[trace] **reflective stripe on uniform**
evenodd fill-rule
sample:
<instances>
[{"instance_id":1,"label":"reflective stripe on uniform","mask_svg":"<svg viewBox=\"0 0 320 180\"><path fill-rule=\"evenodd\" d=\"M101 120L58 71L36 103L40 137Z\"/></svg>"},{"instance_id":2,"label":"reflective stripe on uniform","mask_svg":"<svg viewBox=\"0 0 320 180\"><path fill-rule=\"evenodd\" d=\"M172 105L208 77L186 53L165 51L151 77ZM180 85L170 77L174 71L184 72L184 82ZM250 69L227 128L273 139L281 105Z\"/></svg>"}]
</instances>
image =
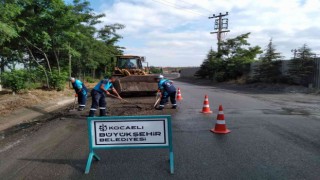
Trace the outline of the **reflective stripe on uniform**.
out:
<instances>
[{"instance_id":1,"label":"reflective stripe on uniform","mask_svg":"<svg viewBox=\"0 0 320 180\"><path fill-rule=\"evenodd\" d=\"M93 108L89 109L92 111L96 111L98 109Z\"/></svg>"},{"instance_id":2,"label":"reflective stripe on uniform","mask_svg":"<svg viewBox=\"0 0 320 180\"><path fill-rule=\"evenodd\" d=\"M159 105L159 107L164 107L164 105Z\"/></svg>"},{"instance_id":3,"label":"reflective stripe on uniform","mask_svg":"<svg viewBox=\"0 0 320 180\"><path fill-rule=\"evenodd\" d=\"M85 105L84 105L80 105L78 106L85 107Z\"/></svg>"},{"instance_id":4,"label":"reflective stripe on uniform","mask_svg":"<svg viewBox=\"0 0 320 180\"><path fill-rule=\"evenodd\" d=\"M106 107L99 107L99 109L106 109Z\"/></svg>"}]
</instances>

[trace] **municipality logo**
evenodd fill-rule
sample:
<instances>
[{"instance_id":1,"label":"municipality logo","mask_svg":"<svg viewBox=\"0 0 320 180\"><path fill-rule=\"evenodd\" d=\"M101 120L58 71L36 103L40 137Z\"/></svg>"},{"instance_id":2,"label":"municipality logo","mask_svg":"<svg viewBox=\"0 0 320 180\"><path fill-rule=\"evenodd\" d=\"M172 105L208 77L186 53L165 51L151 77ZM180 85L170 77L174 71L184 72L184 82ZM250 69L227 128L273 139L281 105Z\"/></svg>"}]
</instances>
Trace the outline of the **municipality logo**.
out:
<instances>
[{"instance_id":1,"label":"municipality logo","mask_svg":"<svg viewBox=\"0 0 320 180\"><path fill-rule=\"evenodd\" d=\"M102 125L99 126L99 130L103 132L106 131L107 131L107 125L102 124Z\"/></svg>"}]
</instances>

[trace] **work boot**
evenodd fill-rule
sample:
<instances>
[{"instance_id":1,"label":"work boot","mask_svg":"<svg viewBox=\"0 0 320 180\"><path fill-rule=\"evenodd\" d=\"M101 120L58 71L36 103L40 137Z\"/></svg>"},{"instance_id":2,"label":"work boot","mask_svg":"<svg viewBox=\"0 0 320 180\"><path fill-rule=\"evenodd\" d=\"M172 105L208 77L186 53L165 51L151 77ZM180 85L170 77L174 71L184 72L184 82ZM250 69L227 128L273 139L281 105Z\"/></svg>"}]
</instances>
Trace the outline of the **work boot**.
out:
<instances>
[{"instance_id":1,"label":"work boot","mask_svg":"<svg viewBox=\"0 0 320 180\"><path fill-rule=\"evenodd\" d=\"M163 107L159 106L161 107L157 107L154 109L159 110L163 110L165 108Z\"/></svg>"},{"instance_id":2,"label":"work boot","mask_svg":"<svg viewBox=\"0 0 320 180\"><path fill-rule=\"evenodd\" d=\"M89 116L90 117L94 117L95 111L91 110L90 109Z\"/></svg>"},{"instance_id":3,"label":"work boot","mask_svg":"<svg viewBox=\"0 0 320 180\"><path fill-rule=\"evenodd\" d=\"M107 116L106 111L105 109L100 109L100 116Z\"/></svg>"},{"instance_id":4,"label":"work boot","mask_svg":"<svg viewBox=\"0 0 320 180\"><path fill-rule=\"evenodd\" d=\"M171 109L177 109L177 106L175 105L171 107L173 108Z\"/></svg>"},{"instance_id":5,"label":"work boot","mask_svg":"<svg viewBox=\"0 0 320 180\"><path fill-rule=\"evenodd\" d=\"M84 109L84 107L80 107L79 106L78 111L83 111Z\"/></svg>"}]
</instances>

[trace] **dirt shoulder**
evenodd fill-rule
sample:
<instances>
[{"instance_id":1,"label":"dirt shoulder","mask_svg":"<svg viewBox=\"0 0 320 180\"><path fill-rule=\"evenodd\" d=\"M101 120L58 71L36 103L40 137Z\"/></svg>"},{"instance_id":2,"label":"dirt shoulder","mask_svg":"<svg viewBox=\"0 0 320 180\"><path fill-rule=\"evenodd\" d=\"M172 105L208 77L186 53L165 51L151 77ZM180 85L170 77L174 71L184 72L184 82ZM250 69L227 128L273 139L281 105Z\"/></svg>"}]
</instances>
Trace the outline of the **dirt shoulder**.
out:
<instances>
[{"instance_id":1,"label":"dirt shoulder","mask_svg":"<svg viewBox=\"0 0 320 180\"><path fill-rule=\"evenodd\" d=\"M29 108L35 105L40 104L56 101L65 97L72 97L74 93L74 91L66 88L66 90L62 91L58 91L52 90L50 91L38 89L25 91L25 92L18 93L14 95L9 90L5 90L0 92L0 113L3 118L3 116L7 116L9 115L15 111L22 108Z\"/></svg>"},{"instance_id":2,"label":"dirt shoulder","mask_svg":"<svg viewBox=\"0 0 320 180\"><path fill-rule=\"evenodd\" d=\"M38 89L28 90L22 91L24 92L16 93L14 96L11 91L12 90L5 89L2 91L0 91L0 111L1 117L5 117L20 109L25 108L30 108L36 105L42 105L53 103L60 101L62 101L67 98L74 97L75 92L74 91L69 85L67 82L64 91L48 90ZM88 88L93 88L96 83L85 83Z\"/></svg>"}]
</instances>

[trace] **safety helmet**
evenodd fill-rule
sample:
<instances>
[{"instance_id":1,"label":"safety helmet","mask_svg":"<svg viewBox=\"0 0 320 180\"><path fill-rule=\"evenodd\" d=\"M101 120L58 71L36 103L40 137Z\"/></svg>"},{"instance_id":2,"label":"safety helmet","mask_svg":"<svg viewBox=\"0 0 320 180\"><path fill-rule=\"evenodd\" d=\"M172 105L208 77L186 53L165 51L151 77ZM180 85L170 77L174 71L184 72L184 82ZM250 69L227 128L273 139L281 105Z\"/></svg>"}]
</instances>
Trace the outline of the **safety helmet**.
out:
<instances>
[{"instance_id":1,"label":"safety helmet","mask_svg":"<svg viewBox=\"0 0 320 180\"><path fill-rule=\"evenodd\" d=\"M161 74L157 76L156 79L163 79L165 77Z\"/></svg>"},{"instance_id":2,"label":"safety helmet","mask_svg":"<svg viewBox=\"0 0 320 180\"><path fill-rule=\"evenodd\" d=\"M74 81L76 79L72 77L69 77L69 78L70 81Z\"/></svg>"}]
</instances>

